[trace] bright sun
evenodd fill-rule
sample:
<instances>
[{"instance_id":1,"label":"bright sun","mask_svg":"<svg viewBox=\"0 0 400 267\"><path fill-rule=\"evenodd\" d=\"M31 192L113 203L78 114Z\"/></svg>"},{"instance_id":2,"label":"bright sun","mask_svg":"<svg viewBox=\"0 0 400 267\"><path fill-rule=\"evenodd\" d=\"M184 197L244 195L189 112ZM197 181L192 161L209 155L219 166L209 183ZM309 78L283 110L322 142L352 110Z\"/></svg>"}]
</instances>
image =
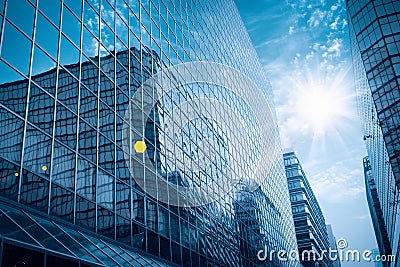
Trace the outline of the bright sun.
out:
<instances>
[{"instance_id":1,"label":"bright sun","mask_svg":"<svg viewBox=\"0 0 400 267\"><path fill-rule=\"evenodd\" d=\"M322 138L335 132L343 125L344 119L350 118L355 116L352 112L350 106L355 103L351 103L354 95L349 94L349 89L344 82L342 77L338 77L336 80L330 81L326 79L321 80L310 75L302 82L297 82L296 85L294 107L295 116L303 125L308 131L312 133L314 138Z\"/></svg>"},{"instance_id":2,"label":"bright sun","mask_svg":"<svg viewBox=\"0 0 400 267\"><path fill-rule=\"evenodd\" d=\"M328 88L317 87L309 88L301 93L301 97L299 97L298 102L297 110L300 116L302 116L309 125L313 130L315 134L322 134L338 116L340 116L342 111L345 109L345 106L342 98L336 94L334 90L325 90Z\"/></svg>"}]
</instances>

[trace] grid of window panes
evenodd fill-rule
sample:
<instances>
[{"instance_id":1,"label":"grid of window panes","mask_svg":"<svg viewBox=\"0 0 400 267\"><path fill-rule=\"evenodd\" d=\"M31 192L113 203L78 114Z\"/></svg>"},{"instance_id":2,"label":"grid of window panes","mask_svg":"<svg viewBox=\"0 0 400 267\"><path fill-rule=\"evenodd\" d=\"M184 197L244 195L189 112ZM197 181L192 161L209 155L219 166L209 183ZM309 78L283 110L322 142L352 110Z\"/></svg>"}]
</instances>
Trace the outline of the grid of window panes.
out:
<instances>
[{"instance_id":1,"label":"grid of window panes","mask_svg":"<svg viewBox=\"0 0 400 267\"><path fill-rule=\"evenodd\" d=\"M379 250L381 255L393 255L392 251L391 246L389 239L385 222L381 215L382 213L380 200L377 191L375 180L372 171L370 163L368 157L364 157L363 160L364 175L366 191L367 201L369 208L377 242Z\"/></svg>"},{"instance_id":2,"label":"grid of window panes","mask_svg":"<svg viewBox=\"0 0 400 267\"><path fill-rule=\"evenodd\" d=\"M238 186L237 191L208 205L195 208L180 208L168 206L146 195L135 182L127 167L126 158L135 166L135 171L144 173L143 163L137 161L122 147L122 128L127 104L139 86L153 74L164 68L180 63L203 60L222 63L240 70L261 88L272 107L272 91L233 1L183 1L93 0L0 0L1 41L0 46L0 99L1 133L0 148L1 172L0 195L87 229L145 251L180 265L191 266L222 265L248 266L258 264L255 252L267 246L289 250L297 248L281 154L274 155L274 164L264 184L254 193L246 192L246 185ZM211 85L198 83L166 95L153 111L152 115L144 130L149 152L170 181L182 182L200 180L210 181L223 171L224 163L231 152L224 142L227 138L219 126L203 117L192 123L190 129L182 130L182 142L199 141L205 137L215 139L218 146L213 165L197 178L190 171L190 163L185 163L185 170L176 170L176 163L166 161L163 144L158 139L164 134L162 126L171 109L190 99L201 97L215 98L226 103L245 119L251 135L258 132L252 112L240 99ZM252 165L260 152L260 143L254 142L248 149ZM297 262L281 262L281 266L298 266ZM174 142L174 138L166 136L166 140ZM229 125L230 118L223 118Z\"/></svg>"},{"instance_id":3,"label":"grid of window panes","mask_svg":"<svg viewBox=\"0 0 400 267\"><path fill-rule=\"evenodd\" d=\"M368 156L375 181L383 215L390 241L392 245L393 254L400 255L399 239L400 237L400 229L399 224L400 216L398 212L400 209L400 196L398 188L396 188L396 182L390 159L388 152L389 147L385 141L384 136L382 132L384 129L377 111L378 108L382 109L382 105L375 101L374 93L385 94L384 90L376 89L371 92L370 82L366 73L368 62L364 61L365 53L373 54L368 52L361 53L359 44L355 32L356 27L353 26L353 18L349 24L350 35L356 93L357 93L358 111L360 117L364 139L367 148ZM361 8L360 3L356 1L348 3L350 13L356 8L357 10ZM381 48L373 47L370 49L376 51L376 57L380 58L380 62L384 59L379 51L387 51L386 48ZM366 8L372 3L368 2L365 7ZM396 93L395 89L388 93ZM387 136L391 133L386 132Z\"/></svg>"},{"instance_id":4,"label":"grid of window panes","mask_svg":"<svg viewBox=\"0 0 400 267\"><path fill-rule=\"evenodd\" d=\"M320 254L324 250L328 251L330 246L328 236L327 228L322 211L304 172L297 156L294 152L289 152L283 154L291 204L295 227L297 242L300 255L305 250L311 251L312 250ZM318 260L319 266L333 266L333 262L328 257L324 257L323 260ZM310 262L314 260L312 258L302 259L305 266L310 264Z\"/></svg>"},{"instance_id":5,"label":"grid of window panes","mask_svg":"<svg viewBox=\"0 0 400 267\"><path fill-rule=\"evenodd\" d=\"M387 148L390 162L397 181L400 181L400 2L396 0L385 1L381 0L365 1L360 1L348 1L349 18L351 19L355 35L359 48L372 95L377 111L377 115L376 119L381 126L385 143Z\"/></svg>"}]
</instances>

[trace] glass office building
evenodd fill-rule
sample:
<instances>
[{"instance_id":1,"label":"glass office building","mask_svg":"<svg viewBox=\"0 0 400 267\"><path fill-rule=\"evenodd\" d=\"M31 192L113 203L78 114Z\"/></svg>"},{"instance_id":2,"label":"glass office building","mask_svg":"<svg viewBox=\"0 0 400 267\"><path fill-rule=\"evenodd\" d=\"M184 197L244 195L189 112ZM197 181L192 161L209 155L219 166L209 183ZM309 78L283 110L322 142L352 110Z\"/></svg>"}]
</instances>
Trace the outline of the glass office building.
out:
<instances>
[{"instance_id":1,"label":"glass office building","mask_svg":"<svg viewBox=\"0 0 400 267\"><path fill-rule=\"evenodd\" d=\"M400 85L400 27L399 21L400 1L365 1L347 0L347 7L354 73L359 113L373 178L375 182L384 220L391 245L393 254L399 259L400 255L400 203L399 199L400 195L400 172L399 168L400 158L400 141L399 137L400 131ZM398 267L400 263L398 259L393 265Z\"/></svg>"},{"instance_id":2,"label":"glass office building","mask_svg":"<svg viewBox=\"0 0 400 267\"><path fill-rule=\"evenodd\" d=\"M150 172L134 151L124 148L123 126L130 123L125 116L129 101L147 79L171 66L182 63L202 61L217 62L238 70L249 78L262 90L268 102L272 107L272 91L233 1L50 0L0 0L0 180L1 266L12 266L20 264L78 266L300 266L296 261L258 261L256 252L265 247L286 250L297 249L286 179L281 154L272 155L272 166L258 190L250 190L248 178L242 176L232 192L211 203L195 207L181 207L169 205L150 196L136 183L136 176L146 179ZM208 183L218 179L230 163L233 149L245 149L250 157L243 168L250 168L261 154L254 112L237 96L213 84L197 83L179 87L165 95L154 108L143 128L143 139L155 170L170 183L187 186L197 181ZM179 136L167 136L166 122L172 110L179 110L182 121L186 114L181 104L197 98L213 98L224 103L241 115L253 142L240 148L232 148L231 140L218 124L200 115L182 128ZM166 156L169 148L176 148L184 143L185 162L170 161ZM195 172L193 166L200 153L211 162L204 171ZM204 139L213 140L215 149L207 155L199 144ZM269 138L279 140L277 130ZM219 119L229 124L229 117Z\"/></svg>"},{"instance_id":3,"label":"glass office building","mask_svg":"<svg viewBox=\"0 0 400 267\"><path fill-rule=\"evenodd\" d=\"M330 245L326 223L321 209L314 194L303 169L295 152L288 152L283 154L284 161L288 183L289 192L294 221L299 255L300 255L301 264L305 267L312 267L317 266L330 267L334 266L332 261L324 251L329 251Z\"/></svg>"},{"instance_id":4,"label":"glass office building","mask_svg":"<svg viewBox=\"0 0 400 267\"><path fill-rule=\"evenodd\" d=\"M376 238L380 253L380 255L392 255L392 251L391 246L388 235L385 222L383 219L383 214L380 201L378 195L374 177L373 177L370 163L367 156L363 160L364 173L366 192L367 200L370 212ZM389 266L390 262L383 262L382 264L385 266Z\"/></svg>"}]
</instances>

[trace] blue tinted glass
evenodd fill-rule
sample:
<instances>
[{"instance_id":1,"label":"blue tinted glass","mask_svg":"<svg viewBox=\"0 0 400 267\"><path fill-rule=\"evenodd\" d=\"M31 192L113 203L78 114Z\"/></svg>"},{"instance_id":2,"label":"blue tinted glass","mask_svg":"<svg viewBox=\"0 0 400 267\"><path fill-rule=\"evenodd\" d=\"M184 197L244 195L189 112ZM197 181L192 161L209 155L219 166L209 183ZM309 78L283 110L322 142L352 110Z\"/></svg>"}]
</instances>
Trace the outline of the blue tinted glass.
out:
<instances>
[{"instance_id":1,"label":"blue tinted glass","mask_svg":"<svg viewBox=\"0 0 400 267\"><path fill-rule=\"evenodd\" d=\"M37 19L37 27L36 31L35 42L39 44L41 48L43 48L53 59L57 59L58 45L58 40L59 32L43 15L39 13Z\"/></svg>"},{"instance_id":2,"label":"blue tinted glass","mask_svg":"<svg viewBox=\"0 0 400 267\"><path fill-rule=\"evenodd\" d=\"M62 30L65 34L65 35L69 37L75 45L79 47L80 45L80 39L81 25L80 23L74 15L66 8L64 8L63 11L63 21L65 22L62 26Z\"/></svg>"},{"instance_id":3,"label":"blue tinted glass","mask_svg":"<svg viewBox=\"0 0 400 267\"><path fill-rule=\"evenodd\" d=\"M0 0L0 14L3 14L4 12L4 10L5 0Z\"/></svg>"},{"instance_id":4,"label":"blue tinted glass","mask_svg":"<svg viewBox=\"0 0 400 267\"><path fill-rule=\"evenodd\" d=\"M54 23L56 27L59 27L60 22L60 18L61 4L60 0L40 0L39 3L39 10L44 14Z\"/></svg>"},{"instance_id":5,"label":"blue tinted glass","mask_svg":"<svg viewBox=\"0 0 400 267\"><path fill-rule=\"evenodd\" d=\"M77 196L76 199L76 224L83 227L93 230L94 230L95 226L95 203L91 202L86 199L79 196Z\"/></svg>"},{"instance_id":6,"label":"blue tinted glass","mask_svg":"<svg viewBox=\"0 0 400 267\"><path fill-rule=\"evenodd\" d=\"M73 64L77 64L79 61L79 51L68 39L63 36L62 37L60 47L60 63L65 66L68 65ZM78 38L78 42L79 44L79 40Z\"/></svg>"},{"instance_id":7,"label":"blue tinted glass","mask_svg":"<svg viewBox=\"0 0 400 267\"><path fill-rule=\"evenodd\" d=\"M96 167L91 163L87 161L80 158L78 158L77 173L76 189L77 193L87 198L87 199L94 200L95 198L95 188L97 176L96 173Z\"/></svg>"},{"instance_id":8,"label":"blue tinted glass","mask_svg":"<svg viewBox=\"0 0 400 267\"><path fill-rule=\"evenodd\" d=\"M22 174L21 195L20 199L21 203L25 204L39 210L43 211L47 213L48 204L49 188L49 183L47 180L40 177L30 172L24 170Z\"/></svg>"},{"instance_id":9,"label":"blue tinted glass","mask_svg":"<svg viewBox=\"0 0 400 267\"><path fill-rule=\"evenodd\" d=\"M7 18L13 22L15 24L26 34L30 37L32 37L34 22L34 13L35 11L32 5L27 1L8 1L7 4Z\"/></svg>"},{"instance_id":10,"label":"blue tinted glass","mask_svg":"<svg viewBox=\"0 0 400 267\"><path fill-rule=\"evenodd\" d=\"M81 17L82 7L82 0L65 0L64 3L69 9L71 9L74 14L79 18Z\"/></svg>"},{"instance_id":11,"label":"blue tinted glass","mask_svg":"<svg viewBox=\"0 0 400 267\"><path fill-rule=\"evenodd\" d=\"M51 148L51 138L43 133L28 125L26 131L24 151L24 160L23 167L43 176L49 176L50 172Z\"/></svg>"},{"instance_id":12,"label":"blue tinted glass","mask_svg":"<svg viewBox=\"0 0 400 267\"><path fill-rule=\"evenodd\" d=\"M62 105L58 104L56 114L55 137L66 145L72 149L76 149L76 142L77 120L77 116L70 111Z\"/></svg>"},{"instance_id":13,"label":"blue tinted glass","mask_svg":"<svg viewBox=\"0 0 400 267\"><path fill-rule=\"evenodd\" d=\"M105 172L99 169L99 171L97 181L97 203L102 206L112 210L114 206L114 179L112 176Z\"/></svg>"},{"instance_id":14,"label":"blue tinted glass","mask_svg":"<svg viewBox=\"0 0 400 267\"><path fill-rule=\"evenodd\" d=\"M76 112L77 111L78 97L78 81L68 72L62 69L60 69L58 79L58 85L57 92L58 100L67 106L71 109ZM75 66L71 67L75 69L79 69L79 66Z\"/></svg>"},{"instance_id":15,"label":"blue tinted glass","mask_svg":"<svg viewBox=\"0 0 400 267\"><path fill-rule=\"evenodd\" d=\"M2 158L0 158L0 170L1 168L0 177L0 196L3 196L11 199L15 201L17 200L18 189L18 185L20 174L20 167Z\"/></svg>"},{"instance_id":16,"label":"blue tinted glass","mask_svg":"<svg viewBox=\"0 0 400 267\"><path fill-rule=\"evenodd\" d=\"M79 153L80 153L89 159L94 162L96 162L96 155L97 147L96 143L97 139L97 131L81 120L80 119L79 128L79 137L78 145Z\"/></svg>"},{"instance_id":17,"label":"blue tinted glass","mask_svg":"<svg viewBox=\"0 0 400 267\"><path fill-rule=\"evenodd\" d=\"M38 127L45 131L51 135L52 134L54 117L54 107L55 103L54 99L42 90L33 84L31 84L30 96L28 114L28 120L35 124Z\"/></svg>"},{"instance_id":18,"label":"blue tinted glass","mask_svg":"<svg viewBox=\"0 0 400 267\"><path fill-rule=\"evenodd\" d=\"M21 156L22 145L23 127L24 124L22 120L17 118L16 116L12 114L8 111L0 107L0 155L1 157L11 161L16 162L20 164Z\"/></svg>"},{"instance_id":19,"label":"blue tinted glass","mask_svg":"<svg viewBox=\"0 0 400 267\"><path fill-rule=\"evenodd\" d=\"M33 76L41 74L50 70L54 70L54 74L55 74L55 70L56 65L55 61L51 59L48 55L43 52L43 50L36 46L35 45L34 49L32 67L32 74ZM34 80L36 80L38 84L42 86L42 83L39 81L42 80L38 78ZM46 85L43 85L43 87L47 87L47 83Z\"/></svg>"},{"instance_id":20,"label":"blue tinted glass","mask_svg":"<svg viewBox=\"0 0 400 267\"><path fill-rule=\"evenodd\" d=\"M30 61L31 47L31 41L27 39L24 35L8 22L6 22L5 25L2 47L1 57L5 59L25 75L28 75L29 65ZM15 53L15 45L18 44L18 53Z\"/></svg>"},{"instance_id":21,"label":"blue tinted glass","mask_svg":"<svg viewBox=\"0 0 400 267\"><path fill-rule=\"evenodd\" d=\"M76 154L59 143L55 142L54 146L53 155L53 164L52 168L53 174L53 182L65 187L72 189L75 187L74 184L75 178L74 180L75 174L75 156Z\"/></svg>"},{"instance_id":22,"label":"blue tinted glass","mask_svg":"<svg viewBox=\"0 0 400 267\"><path fill-rule=\"evenodd\" d=\"M74 198L73 193L61 187L54 184L52 184L50 200L50 214L54 215L68 221L72 222L73 220L73 208Z\"/></svg>"}]
</instances>

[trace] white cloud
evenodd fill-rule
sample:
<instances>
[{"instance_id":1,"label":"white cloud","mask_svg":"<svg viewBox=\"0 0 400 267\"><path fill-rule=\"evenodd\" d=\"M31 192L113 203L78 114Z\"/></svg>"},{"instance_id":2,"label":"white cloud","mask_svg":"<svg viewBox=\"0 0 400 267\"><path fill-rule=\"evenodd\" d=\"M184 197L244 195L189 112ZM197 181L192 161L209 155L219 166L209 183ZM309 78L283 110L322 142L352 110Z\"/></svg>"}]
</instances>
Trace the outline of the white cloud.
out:
<instances>
[{"instance_id":1,"label":"white cloud","mask_svg":"<svg viewBox=\"0 0 400 267\"><path fill-rule=\"evenodd\" d=\"M337 16L334 21L335 22L333 22L329 25L332 30L337 30L339 21L340 20L340 16Z\"/></svg>"},{"instance_id":2,"label":"white cloud","mask_svg":"<svg viewBox=\"0 0 400 267\"><path fill-rule=\"evenodd\" d=\"M361 194L365 192L363 181L363 171L359 168L351 169L350 164L345 164L341 161L338 161L331 166L327 169L309 178L310 183L312 186L314 192L317 196L318 199L331 203L344 203L353 200Z\"/></svg>"},{"instance_id":3,"label":"white cloud","mask_svg":"<svg viewBox=\"0 0 400 267\"><path fill-rule=\"evenodd\" d=\"M316 9L312 14L308 21L307 20L308 25L312 28L319 26L320 24L324 19L327 14L327 12L325 11L321 11L320 9Z\"/></svg>"},{"instance_id":4,"label":"white cloud","mask_svg":"<svg viewBox=\"0 0 400 267\"><path fill-rule=\"evenodd\" d=\"M331 46L326 50L331 53L332 53L334 57L339 57L341 54L341 48L343 44L343 40L338 38L336 38L331 42Z\"/></svg>"},{"instance_id":5,"label":"white cloud","mask_svg":"<svg viewBox=\"0 0 400 267\"><path fill-rule=\"evenodd\" d=\"M289 29L289 33L288 31L289 35L292 35L294 32L294 26L290 26Z\"/></svg>"}]
</instances>

